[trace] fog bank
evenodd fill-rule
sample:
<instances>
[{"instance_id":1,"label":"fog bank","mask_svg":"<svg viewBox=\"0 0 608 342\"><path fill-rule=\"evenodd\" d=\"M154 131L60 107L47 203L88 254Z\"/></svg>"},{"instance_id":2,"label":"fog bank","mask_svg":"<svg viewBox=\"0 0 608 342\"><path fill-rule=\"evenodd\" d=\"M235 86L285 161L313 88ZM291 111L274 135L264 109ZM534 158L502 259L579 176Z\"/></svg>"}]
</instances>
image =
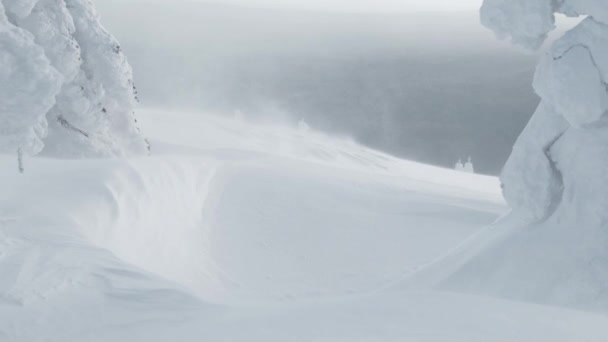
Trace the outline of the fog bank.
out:
<instances>
[{"instance_id":1,"label":"fog bank","mask_svg":"<svg viewBox=\"0 0 608 342\"><path fill-rule=\"evenodd\" d=\"M104 22L119 39L135 70L135 78L143 105L192 109L229 115L239 112L247 119L294 124L303 119L312 127L331 133L350 136L362 143L398 156L443 166L451 166L460 158L472 157L478 172L495 174L500 170L513 144L539 101L530 88L536 57L495 41L493 35L482 28L475 12L428 12L385 14L354 14L255 8L192 2L171 3L109 0L98 4Z\"/></svg>"}]
</instances>

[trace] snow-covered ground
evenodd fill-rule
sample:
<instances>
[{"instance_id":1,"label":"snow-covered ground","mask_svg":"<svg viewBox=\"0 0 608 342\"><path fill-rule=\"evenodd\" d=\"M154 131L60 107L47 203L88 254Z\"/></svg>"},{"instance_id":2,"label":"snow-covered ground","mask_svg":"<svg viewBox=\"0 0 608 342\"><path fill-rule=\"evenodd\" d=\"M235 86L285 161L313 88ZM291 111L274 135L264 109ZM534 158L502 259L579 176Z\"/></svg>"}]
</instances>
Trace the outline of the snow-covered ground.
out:
<instances>
[{"instance_id":1,"label":"snow-covered ground","mask_svg":"<svg viewBox=\"0 0 608 342\"><path fill-rule=\"evenodd\" d=\"M19 175L12 154L0 157L0 341L444 341L604 341L608 333L608 317L599 314L466 294L440 292L411 279L432 277L454 266L449 263L501 225L487 227L507 211L495 178L452 171L401 160L357 145L347 139L328 137L307 129L263 126L202 114L146 110L140 112L143 130L149 136L154 155L137 159L67 160L36 158L26 160L26 174Z\"/></svg>"}]
</instances>

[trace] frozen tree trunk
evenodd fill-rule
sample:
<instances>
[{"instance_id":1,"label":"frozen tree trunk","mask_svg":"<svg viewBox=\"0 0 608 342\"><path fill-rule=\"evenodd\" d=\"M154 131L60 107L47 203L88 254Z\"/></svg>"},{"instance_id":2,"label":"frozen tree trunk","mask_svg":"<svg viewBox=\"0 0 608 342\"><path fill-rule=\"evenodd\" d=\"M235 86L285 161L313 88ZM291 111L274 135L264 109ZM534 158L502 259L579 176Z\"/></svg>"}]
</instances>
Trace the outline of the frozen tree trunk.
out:
<instances>
[{"instance_id":1,"label":"frozen tree trunk","mask_svg":"<svg viewBox=\"0 0 608 342\"><path fill-rule=\"evenodd\" d=\"M17 156L18 170L20 173L24 173L25 169L24 170L23 153L21 148L18 148L17 151Z\"/></svg>"}]
</instances>

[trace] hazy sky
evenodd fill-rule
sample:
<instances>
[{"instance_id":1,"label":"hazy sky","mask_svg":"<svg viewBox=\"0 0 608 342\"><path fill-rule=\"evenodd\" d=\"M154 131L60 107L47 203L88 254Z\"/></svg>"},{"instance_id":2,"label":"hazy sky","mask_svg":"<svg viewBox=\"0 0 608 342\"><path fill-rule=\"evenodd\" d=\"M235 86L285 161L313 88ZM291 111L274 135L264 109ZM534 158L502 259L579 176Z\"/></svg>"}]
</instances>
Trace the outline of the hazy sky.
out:
<instances>
[{"instance_id":1,"label":"hazy sky","mask_svg":"<svg viewBox=\"0 0 608 342\"><path fill-rule=\"evenodd\" d=\"M228 3L259 7L282 8L318 10L344 11L351 12L400 12L423 11L452 11L477 10L481 5L482 0L191 0L193 1L223 3Z\"/></svg>"}]
</instances>

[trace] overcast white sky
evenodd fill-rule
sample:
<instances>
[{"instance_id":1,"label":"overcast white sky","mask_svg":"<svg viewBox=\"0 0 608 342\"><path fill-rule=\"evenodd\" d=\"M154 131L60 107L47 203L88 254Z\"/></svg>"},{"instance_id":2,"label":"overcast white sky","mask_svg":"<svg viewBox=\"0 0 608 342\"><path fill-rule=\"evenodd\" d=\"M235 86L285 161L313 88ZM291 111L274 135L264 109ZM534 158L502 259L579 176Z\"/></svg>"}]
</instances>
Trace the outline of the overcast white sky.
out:
<instances>
[{"instance_id":1,"label":"overcast white sky","mask_svg":"<svg viewBox=\"0 0 608 342\"><path fill-rule=\"evenodd\" d=\"M284 8L318 10L343 11L352 12L401 12L424 11L464 11L469 10L473 11L478 10L483 0L193 0L203 2L228 3L259 7Z\"/></svg>"}]
</instances>

